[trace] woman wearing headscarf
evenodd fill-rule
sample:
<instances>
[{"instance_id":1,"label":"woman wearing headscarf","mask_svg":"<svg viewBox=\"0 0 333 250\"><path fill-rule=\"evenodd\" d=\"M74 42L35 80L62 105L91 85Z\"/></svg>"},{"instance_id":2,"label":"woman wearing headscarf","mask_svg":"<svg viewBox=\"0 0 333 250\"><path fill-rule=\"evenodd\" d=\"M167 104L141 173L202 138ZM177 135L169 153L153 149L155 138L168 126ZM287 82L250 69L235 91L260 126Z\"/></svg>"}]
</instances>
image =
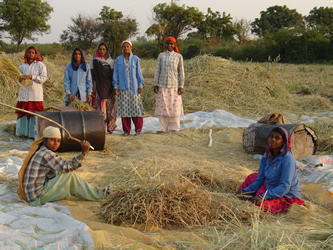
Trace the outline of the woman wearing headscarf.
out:
<instances>
[{"instance_id":1,"label":"woman wearing headscarf","mask_svg":"<svg viewBox=\"0 0 333 250\"><path fill-rule=\"evenodd\" d=\"M94 89L93 100L93 106L97 106L97 108L103 112L106 124L106 132L112 133L116 127L116 97L113 92L113 87L112 83L114 63L109 53L107 45L105 43L101 43L97 46L95 57L91 60L90 65L93 82Z\"/></svg>"},{"instance_id":2,"label":"woman wearing headscarf","mask_svg":"<svg viewBox=\"0 0 333 250\"><path fill-rule=\"evenodd\" d=\"M18 81L22 82L30 79L30 83L27 85L23 85L20 87L17 106L15 107L30 111L35 112L43 111L43 84L47 79L47 73L46 66L42 62L43 58L35 47L28 47L25 52L24 57L24 64L20 65L18 69L22 74ZM15 112L18 114L16 126L16 136L26 136L30 138L34 138L34 116L32 116L23 112L17 111Z\"/></svg>"},{"instance_id":3,"label":"woman wearing headscarf","mask_svg":"<svg viewBox=\"0 0 333 250\"><path fill-rule=\"evenodd\" d=\"M161 130L157 133L163 133L169 130L174 132L180 130L180 116L183 115L183 108L181 95L184 93L184 76L183 57L179 54L175 38L171 37L166 37L166 51L159 54L157 61L157 64L154 76L154 91L156 95L155 115L159 116Z\"/></svg>"},{"instance_id":4,"label":"woman wearing headscarf","mask_svg":"<svg viewBox=\"0 0 333 250\"><path fill-rule=\"evenodd\" d=\"M135 126L135 132L137 136L141 133L143 125L143 118L144 110L140 94L143 92L144 81L141 70L140 59L136 56L132 54L132 43L128 40L122 41L122 48L123 54L117 57L114 68L113 80L113 84L115 95L118 95L117 108L117 114L122 117L123 136L127 136L130 134L131 126L131 118Z\"/></svg>"},{"instance_id":5,"label":"woman wearing headscarf","mask_svg":"<svg viewBox=\"0 0 333 250\"><path fill-rule=\"evenodd\" d=\"M78 48L74 49L72 54L71 61L66 67L64 77L64 88L66 95L64 100L67 106L73 101L75 97L80 99L83 102L89 103L91 101L92 87L92 81L90 69L89 65L85 61L83 53L81 49Z\"/></svg>"},{"instance_id":6,"label":"woman wearing headscarf","mask_svg":"<svg viewBox=\"0 0 333 250\"><path fill-rule=\"evenodd\" d=\"M291 152L290 151L290 135L283 127L276 127L271 132L268 138L268 145L265 153L261 160L258 174L256 173L249 175L236 193L238 195L243 196L244 194L250 196L252 202L259 206L261 206L272 213L284 213L292 203L303 205L305 201L301 200L301 195L297 172L296 161Z\"/></svg>"}]
</instances>

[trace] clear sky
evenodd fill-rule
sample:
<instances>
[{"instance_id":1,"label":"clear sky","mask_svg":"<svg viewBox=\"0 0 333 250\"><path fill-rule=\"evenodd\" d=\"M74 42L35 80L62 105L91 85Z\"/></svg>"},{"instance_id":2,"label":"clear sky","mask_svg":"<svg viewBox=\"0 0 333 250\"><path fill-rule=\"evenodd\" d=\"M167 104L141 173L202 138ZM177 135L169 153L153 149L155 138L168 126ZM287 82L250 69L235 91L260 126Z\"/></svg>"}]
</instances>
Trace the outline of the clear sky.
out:
<instances>
[{"instance_id":1,"label":"clear sky","mask_svg":"<svg viewBox=\"0 0 333 250\"><path fill-rule=\"evenodd\" d=\"M59 42L62 30L66 30L68 26L71 22L70 18L80 13L86 15L98 16L99 13L103 6L107 6L121 12L126 16L136 19L139 25L139 35L144 35L145 30L152 24L152 8L159 3L169 2L170 4L171 0L85 0L48 0L49 4L54 8L49 23L51 26L51 32L42 36L37 37L39 43L46 43ZM214 11L225 12L230 15L235 19L239 19L244 18L252 21L256 18L260 17L260 12L265 10L269 7L276 5L285 5L291 9L296 9L301 15L308 15L310 10L316 7L333 7L333 0L176 0L177 5L184 5L198 8L201 12L206 13L209 6Z\"/></svg>"}]
</instances>

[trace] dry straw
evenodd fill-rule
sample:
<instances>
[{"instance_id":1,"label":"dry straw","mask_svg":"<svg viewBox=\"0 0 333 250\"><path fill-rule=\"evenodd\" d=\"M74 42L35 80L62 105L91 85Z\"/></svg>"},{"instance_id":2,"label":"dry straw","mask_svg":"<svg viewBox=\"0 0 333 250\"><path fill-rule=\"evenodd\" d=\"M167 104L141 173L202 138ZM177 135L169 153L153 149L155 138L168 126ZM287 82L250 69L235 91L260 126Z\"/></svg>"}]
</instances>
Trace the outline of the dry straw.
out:
<instances>
[{"instance_id":1,"label":"dry straw","mask_svg":"<svg viewBox=\"0 0 333 250\"><path fill-rule=\"evenodd\" d=\"M2 70L7 72L8 74L17 78L19 78L23 75L22 74L13 63L9 58L4 52L2 52L0 58L0 67ZM25 80L20 82L20 83L17 81L18 82L20 86L26 86L32 84L32 80L28 79Z\"/></svg>"},{"instance_id":2,"label":"dry straw","mask_svg":"<svg viewBox=\"0 0 333 250\"><path fill-rule=\"evenodd\" d=\"M81 111L92 111L95 109L91 107L88 103L84 102L83 102L77 98L75 98L74 101L73 101L68 105L75 108Z\"/></svg>"},{"instance_id":3,"label":"dry straw","mask_svg":"<svg viewBox=\"0 0 333 250\"><path fill-rule=\"evenodd\" d=\"M213 189L224 189L223 183L214 178L211 174L198 170L191 172L187 171L175 178L170 176L162 182L154 180L145 180L140 174L140 179L145 182L142 184L128 185L115 188L107 198L102 202L98 213L107 223L119 225L123 223L128 224L136 224L166 228L176 227L181 228L190 228L194 226L206 226L219 224L222 218L232 218L240 223L249 223L251 209L246 211L248 204L244 203L235 210L232 201L239 204L241 203L232 195L224 193L212 192ZM225 187L226 190L234 189L235 183L232 183L233 188ZM255 213L254 208L251 213Z\"/></svg>"},{"instance_id":4,"label":"dry straw","mask_svg":"<svg viewBox=\"0 0 333 250\"><path fill-rule=\"evenodd\" d=\"M252 63L241 63L207 55L203 55L194 58L189 61L186 66L186 78L184 100L184 107L187 107L187 112L191 112L200 110L207 111L211 111L215 109L221 109L230 111L237 114L246 115L250 114L261 115L265 114L271 111L273 105L277 106L279 109L283 108L289 97L288 91L276 79L271 73L258 64Z\"/></svg>"}]
</instances>

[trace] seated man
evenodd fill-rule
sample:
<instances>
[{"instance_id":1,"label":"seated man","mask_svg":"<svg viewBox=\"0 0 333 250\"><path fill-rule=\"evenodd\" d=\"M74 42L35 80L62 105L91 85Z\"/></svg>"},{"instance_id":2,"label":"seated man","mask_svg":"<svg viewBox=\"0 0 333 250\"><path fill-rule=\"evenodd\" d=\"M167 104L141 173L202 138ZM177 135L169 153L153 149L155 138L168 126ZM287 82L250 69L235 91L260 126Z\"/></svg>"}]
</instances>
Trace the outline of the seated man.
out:
<instances>
[{"instance_id":1,"label":"seated man","mask_svg":"<svg viewBox=\"0 0 333 250\"><path fill-rule=\"evenodd\" d=\"M41 205L51 201L56 201L64 199L68 199L73 196L85 200L90 200L95 201L104 197L109 191L110 185L103 190L98 190L93 187L73 171L80 167L85 156L88 152L90 148L90 143L86 141L81 142L82 151L70 161L66 161L58 156L55 152L60 147L61 137L59 128L49 126L43 130L43 136L32 144L28 155L25 160L19 172L19 186L17 192L20 197L33 205Z\"/></svg>"}]
</instances>

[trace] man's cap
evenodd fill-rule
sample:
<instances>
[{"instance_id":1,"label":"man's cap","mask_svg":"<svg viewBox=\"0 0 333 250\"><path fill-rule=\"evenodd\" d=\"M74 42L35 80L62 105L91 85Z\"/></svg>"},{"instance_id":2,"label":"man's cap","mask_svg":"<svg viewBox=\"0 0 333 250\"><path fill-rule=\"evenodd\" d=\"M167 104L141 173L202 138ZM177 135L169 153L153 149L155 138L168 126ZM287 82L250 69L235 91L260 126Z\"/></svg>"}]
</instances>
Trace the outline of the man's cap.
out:
<instances>
[{"instance_id":1,"label":"man's cap","mask_svg":"<svg viewBox=\"0 0 333 250\"><path fill-rule=\"evenodd\" d=\"M49 126L45 128L43 132L43 137L46 138L57 138L61 139L61 136L60 129L56 127Z\"/></svg>"}]
</instances>

